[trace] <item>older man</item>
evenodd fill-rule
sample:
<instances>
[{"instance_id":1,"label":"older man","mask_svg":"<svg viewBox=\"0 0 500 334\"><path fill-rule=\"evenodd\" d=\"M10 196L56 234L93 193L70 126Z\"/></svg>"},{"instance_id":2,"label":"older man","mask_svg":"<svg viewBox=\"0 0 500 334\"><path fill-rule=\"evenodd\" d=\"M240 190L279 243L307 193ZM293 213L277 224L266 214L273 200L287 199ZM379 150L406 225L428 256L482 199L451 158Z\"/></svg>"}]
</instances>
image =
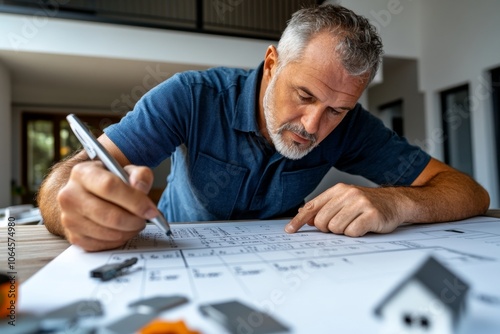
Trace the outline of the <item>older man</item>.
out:
<instances>
[{"instance_id":1,"label":"older man","mask_svg":"<svg viewBox=\"0 0 500 334\"><path fill-rule=\"evenodd\" d=\"M296 11L276 47L269 45L262 64L255 70L216 68L201 72L180 73L151 90L121 122L108 128L100 141L130 174L131 186L126 185L96 162L89 162L84 152L58 165L44 182L39 195L39 204L48 229L89 251L118 247L145 227L145 219L157 216L157 209L147 196L153 177L150 169L168 157L172 157L172 170L158 207L170 221L188 221L286 217L295 216L284 229L291 234L305 224L315 225L321 231L356 236L369 232L388 233L404 222L435 222L465 218L482 213L489 207L489 197L486 191L469 177L436 160L387 129L356 102L377 71L382 53L382 41L367 20L340 6L325 5ZM335 185L304 205L304 199L318 184L331 167L364 176L382 186L375 189L343 184Z\"/></svg>"}]
</instances>

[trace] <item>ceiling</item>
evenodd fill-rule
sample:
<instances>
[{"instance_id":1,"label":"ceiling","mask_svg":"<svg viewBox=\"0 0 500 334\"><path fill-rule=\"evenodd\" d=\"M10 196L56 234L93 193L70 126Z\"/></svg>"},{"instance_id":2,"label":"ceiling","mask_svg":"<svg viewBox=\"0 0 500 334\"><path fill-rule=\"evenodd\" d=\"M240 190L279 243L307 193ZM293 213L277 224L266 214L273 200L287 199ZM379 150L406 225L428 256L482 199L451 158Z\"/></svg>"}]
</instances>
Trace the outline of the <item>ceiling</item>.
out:
<instances>
[{"instance_id":1,"label":"ceiling","mask_svg":"<svg viewBox=\"0 0 500 334\"><path fill-rule=\"evenodd\" d=\"M124 94L137 94L150 88L177 72L192 69L203 69L207 67L179 64L90 57L7 51L0 51L0 60L8 69L11 76L13 105L21 105L26 104L57 105L61 104L95 108L108 106L110 102Z\"/></svg>"}]
</instances>

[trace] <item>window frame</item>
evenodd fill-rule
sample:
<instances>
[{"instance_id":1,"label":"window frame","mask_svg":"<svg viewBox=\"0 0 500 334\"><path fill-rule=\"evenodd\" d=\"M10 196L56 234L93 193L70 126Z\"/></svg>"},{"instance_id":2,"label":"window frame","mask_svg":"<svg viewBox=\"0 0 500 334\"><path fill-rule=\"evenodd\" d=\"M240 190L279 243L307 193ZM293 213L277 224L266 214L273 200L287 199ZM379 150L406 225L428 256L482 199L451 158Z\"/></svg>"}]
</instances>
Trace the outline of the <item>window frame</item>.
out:
<instances>
[{"instance_id":1,"label":"window frame","mask_svg":"<svg viewBox=\"0 0 500 334\"><path fill-rule=\"evenodd\" d=\"M471 117L472 117L470 105L470 87L469 83L467 83L448 89L444 90L439 93L440 100L442 128L443 132L443 150L444 162L449 165L462 171L472 177L474 174L474 165L472 147L473 143ZM466 103L467 111L467 117L460 116L462 120L465 120L468 128L470 146L469 151L471 160L470 163L470 170L466 171L460 169L459 167L452 164L452 152L450 145L452 144L450 140L450 131L449 127L452 120L449 115L450 107L448 104L447 99L449 96L458 93L466 93L466 97L462 103Z\"/></svg>"},{"instance_id":2,"label":"window frame","mask_svg":"<svg viewBox=\"0 0 500 334\"><path fill-rule=\"evenodd\" d=\"M28 146L29 142L28 137L28 126L29 122L34 121L43 120L52 122L52 133L54 140L53 146L54 150L53 160L50 167L61 160L60 148L61 144L60 132L61 128L61 121L65 121L67 114L65 113L49 112L41 113L39 112L26 110L21 113L21 184L24 191L21 197L23 203L36 205L36 195L38 189L34 190L30 189L30 185L28 183L28 174L29 170L28 165ZM121 115L109 114L78 114L78 116L83 122L95 125L100 123L104 120L111 120L111 124L119 121L122 117Z\"/></svg>"}]
</instances>

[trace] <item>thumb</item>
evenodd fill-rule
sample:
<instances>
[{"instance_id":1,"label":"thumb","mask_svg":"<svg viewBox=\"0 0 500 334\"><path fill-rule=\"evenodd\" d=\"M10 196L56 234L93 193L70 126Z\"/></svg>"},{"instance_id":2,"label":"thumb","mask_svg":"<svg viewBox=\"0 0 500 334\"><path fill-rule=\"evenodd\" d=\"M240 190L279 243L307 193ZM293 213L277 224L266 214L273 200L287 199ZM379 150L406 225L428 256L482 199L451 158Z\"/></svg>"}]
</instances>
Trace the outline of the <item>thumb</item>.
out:
<instances>
[{"instance_id":1,"label":"thumb","mask_svg":"<svg viewBox=\"0 0 500 334\"><path fill-rule=\"evenodd\" d=\"M146 194L148 194L153 184L154 176L152 171L149 167L130 165L123 167L129 175L129 180L130 184L133 188L137 189Z\"/></svg>"}]
</instances>

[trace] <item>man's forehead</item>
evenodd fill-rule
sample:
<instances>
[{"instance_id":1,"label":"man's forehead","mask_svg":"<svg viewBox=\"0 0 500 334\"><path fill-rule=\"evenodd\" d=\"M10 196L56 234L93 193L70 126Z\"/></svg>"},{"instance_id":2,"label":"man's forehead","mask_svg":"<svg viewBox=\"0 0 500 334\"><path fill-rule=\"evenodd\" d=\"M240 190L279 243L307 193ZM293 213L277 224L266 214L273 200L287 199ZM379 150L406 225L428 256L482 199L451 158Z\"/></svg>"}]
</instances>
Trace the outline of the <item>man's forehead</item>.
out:
<instances>
[{"instance_id":1,"label":"man's forehead","mask_svg":"<svg viewBox=\"0 0 500 334\"><path fill-rule=\"evenodd\" d=\"M303 50L302 59L307 59L311 60L316 59L321 59L324 61L338 61L338 55L337 51L339 44L339 39L335 37L332 33L323 32L319 33L312 37Z\"/></svg>"},{"instance_id":2,"label":"man's forehead","mask_svg":"<svg viewBox=\"0 0 500 334\"><path fill-rule=\"evenodd\" d=\"M356 101L364 90L366 80L362 78L350 76L343 67L336 64L321 64L308 62L305 60L299 63L290 64L288 70L282 73L286 79L294 88L302 90L309 94L321 99L327 98L333 94L340 94L350 101L353 97Z\"/></svg>"},{"instance_id":3,"label":"man's forehead","mask_svg":"<svg viewBox=\"0 0 500 334\"><path fill-rule=\"evenodd\" d=\"M348 73L337 50L340 42L338 38L330 32L321 32L314 36L305 47L302 57L298 61L302 68L317 72L318 77L326 82L333 78L337 78L341 73L345 78L350 77L351 83L357 86L365 86L369 77L369 73L359 76L353 76Z\"/></svg>"}]
</instances>

